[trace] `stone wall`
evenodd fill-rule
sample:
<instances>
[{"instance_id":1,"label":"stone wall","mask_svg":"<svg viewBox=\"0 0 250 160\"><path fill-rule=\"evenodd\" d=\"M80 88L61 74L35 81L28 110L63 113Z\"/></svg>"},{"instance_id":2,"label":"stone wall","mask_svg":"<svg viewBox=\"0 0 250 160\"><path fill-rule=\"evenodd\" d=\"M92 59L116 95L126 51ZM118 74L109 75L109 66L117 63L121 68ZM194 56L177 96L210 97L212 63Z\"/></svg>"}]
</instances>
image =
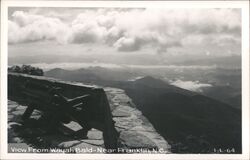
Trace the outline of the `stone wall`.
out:
<instances>
[{"instance_id":1,"label":"stone wall","mask_svg":"<svg viewBox=\"0 0 250 160\"><path fill-rule=\"evenodd\" d=\"M115 121L115 129L119 132L118 143L119 153L157 153L162 154L171 153L171 147L165 139L159 134L157 132L153 126L143 114L137 108L130 97L127 96L124 90L116 88L106 87L104 89L108 98L111 108L111 112L113 116L113 120Z\"/></svg>"}]
</instances>

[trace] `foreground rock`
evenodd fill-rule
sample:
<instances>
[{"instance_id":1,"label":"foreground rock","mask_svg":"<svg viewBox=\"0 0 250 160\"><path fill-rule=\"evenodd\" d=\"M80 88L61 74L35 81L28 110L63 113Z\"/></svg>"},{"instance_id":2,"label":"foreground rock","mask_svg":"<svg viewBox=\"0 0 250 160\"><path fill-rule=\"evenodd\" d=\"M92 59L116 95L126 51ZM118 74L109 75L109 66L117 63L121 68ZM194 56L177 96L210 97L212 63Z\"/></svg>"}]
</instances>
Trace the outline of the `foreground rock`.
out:
<instances>
[{"instance_id":1,"label":"foreground rock","mask_svg":"<svg viewBox=\"0 0 250 160\"><path fill-rule=\"evenodd\" d=\"M107 153L105 149L112 149L107 152L112 153L116 152L123 153L159 153L170 153L170 147L166 141L159 135L150 123L137 108L123 90L115 88L106 88L85 86L84 84L61 81L44 77L31 76L13 73L8 75L8 96L11 100L8 101L8 136L9 152L19 152L12 149L19 144L20 148L26 148L26 152L45 153L55 152L76 153ZM42 92L41 85L45 85L46 89L57 87L61 88L60 94L64 95L70 99L82 95L88 94L90 97L89 101L81 102L87 106L85 112L81 112L80 116L73 115L69 122L60 121L52 128L48 126L51 121L51 115L58 110L45 114L51 109L49 104L44 104L32 111L28 118L22 120L22 116L30 103L30 100L34 101L37 99L33 97L29 99L23 94L24 86L28 81L32 85L29 89L33 90L33 94L37 94ZM87 132L78 125L83 121L88 121L92 129ZM42 94L46 95L47 91ZM39 101L38 105L43 102ZM76 117L79 118L77 122Z\"/></svg>"},{"instance_id":2,"label":"foreground rock","mask_svg":"<svg viewBox=\"0 0 250 160\"><path fill-rule=\"evenodd\" d=\"M49 134L42 130L37 128L23 128L21 117L27 107L18 104L18 103L8 100L8 151L12 154L18 152L12 148L24 148L30 153L34 152L59 153L107 153L104 146L104 142L102 132L95 129L89 130L87 137L80 139L75 139L68 136L56 133L52 134ZM170 145L158 134L150 123L134 105L130 98L125 94L123 90L115 88L104 88L109 101L116 129L119 133L118 146L118 151L121 153L170 153ZM40 111L35 111L32 115L32 119L37 120L41 115ZM70 123L65 126L77 130L78 127L76 123ZM39 150L39 148L50 148L53 150Z\"/></svg>"}]
</instances>

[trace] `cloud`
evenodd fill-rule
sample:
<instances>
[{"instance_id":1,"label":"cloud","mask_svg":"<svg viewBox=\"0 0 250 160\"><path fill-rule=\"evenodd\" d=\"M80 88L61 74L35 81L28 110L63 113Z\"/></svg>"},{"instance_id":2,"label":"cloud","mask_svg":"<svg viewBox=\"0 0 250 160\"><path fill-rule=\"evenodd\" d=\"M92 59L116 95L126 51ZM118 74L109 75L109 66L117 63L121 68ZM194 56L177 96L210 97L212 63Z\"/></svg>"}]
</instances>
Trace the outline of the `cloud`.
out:
<instances>
[{"instance_id":1,"label":"cloud","mask_svg":"<svg viewBox=\"0 0 250 160\"><path fill-rule=\"evenodd\" d=\"M15 23L11 21L8 21L8 42L11 43L17 43L19 42L19 38L17 37L20 37L20 27Z\"/></svg>"},{"instance_id":2,"label":"cloud","mask_svg":"<svg viewBox=\"0 0 250 160\"><path fill-rule=\"evenodd\" d=\"M196 92L201 92L199 93L203 92L204 87L205 88L212 87L212 85L211 84L201 83L198 81L187 81L177 80L175 81L171 81L170 84L181 88Z\"/></svg>"},{"instance_id":3,"label":"cloud","mask_svg":"<svg viewBox=\"0 0 250 160\"><path fill-rule=\"evenodd\" d=\"M73 24L71 30L72 28L71 36L70 34L69 41L71 43L90 43L97 42L102 40L103 34L105 34L105 28L98 27L96 23L92 23L87 24Z\"/></svg>"},{"instance_id":4,"label":"cloud","mask_svg":"<svg viewBox=\"0 0 250 160\"><path fill-rule=\"evenodd\" d=\"M127 38L123 37L118 40L117 41L114 45L114 47L115 47L120 51L135 51L140 49L141 45L140 40L133 38Z\"/></svg>"},{"instance_id":5,"label":"cloud","mask_svg":"<svg viewBox=\"0 0 250 160\"><path fill-rule=\"evenodd\" d=\"M119 51L124 52L131 52L136 51L148 46L155 48L157 53L163 53L167 52L169 48L180 47L195 44L204 44L212 42L227 44L231 44L240 40L241 21L240 14L240 10L232 9L149 9L112 9L89 9L81 10L81 13L74 11L74 17L69 14L71 10L65 10L64 19L56 13L56 9L52 12L47 11L43 13L41 10L34 12L15 11L12 15L9 21L9 43L19 43L43 40L55 40L61 43L101 43L113 47ZM224 38L217 38L224 34Z\"/></svg>"},{"instance_id":6,"label":"cloud","mask_svg":"<svg viewBox=\"0 0 250 160\"><path fill-rule=\"evenodd\" d=\"M43 40L55 40L61 43L68 40L67 39L68 27L58 19L56 18L52 18L41 16L29 14L26 13L21 11L17 11L11 16L13 16L13 20L8 22L9 27L8 34L8 39L10 44L13 43L19 43L36 41Z\"/></svg>"}]
</instances>

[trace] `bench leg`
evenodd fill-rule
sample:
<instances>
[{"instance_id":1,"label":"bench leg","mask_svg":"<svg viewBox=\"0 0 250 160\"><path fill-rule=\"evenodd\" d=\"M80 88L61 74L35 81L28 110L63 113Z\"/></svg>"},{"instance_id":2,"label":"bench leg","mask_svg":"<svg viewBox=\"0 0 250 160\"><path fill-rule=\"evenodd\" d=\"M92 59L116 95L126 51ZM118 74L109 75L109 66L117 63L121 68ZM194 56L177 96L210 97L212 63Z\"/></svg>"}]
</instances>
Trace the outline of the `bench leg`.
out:
<instances>
[{"instance_id":1,"label":"bench leg","mask_svg":"<svg viewBox=\"0 0 250 160\"><path fill-rule=\"evenodd\" d=\"M35 109L31 106L27 106L29 107L27 108L22 116L22 120L26 121L28 118L29 120L29 118L34 110Z\"/></svg>"}]
</instances>

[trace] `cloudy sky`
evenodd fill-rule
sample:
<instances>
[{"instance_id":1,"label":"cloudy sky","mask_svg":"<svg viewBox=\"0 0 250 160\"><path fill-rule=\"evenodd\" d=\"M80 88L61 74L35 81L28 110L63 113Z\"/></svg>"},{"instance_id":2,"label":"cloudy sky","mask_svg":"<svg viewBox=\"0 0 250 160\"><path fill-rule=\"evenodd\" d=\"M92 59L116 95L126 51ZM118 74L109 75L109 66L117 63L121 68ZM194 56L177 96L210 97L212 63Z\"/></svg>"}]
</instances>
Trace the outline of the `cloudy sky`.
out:
<instances>
[{"instance_id":1,"label":"cloudy sky","mask_svg":"<svg viewBox=\"0 0 250 160\"><path fill-rule=\"evenodd\" d=\"M116 56L123 55L152 55L161 57L178 56L216 56L239 55L241 52L241 13L240 9L164 9L140 8L136 9L122 8L26 8L14 7L8 9L8 29L9 57L45 55L73 55L77 56L92 55L112 55Z\"/></svg>"}]
</instances>

